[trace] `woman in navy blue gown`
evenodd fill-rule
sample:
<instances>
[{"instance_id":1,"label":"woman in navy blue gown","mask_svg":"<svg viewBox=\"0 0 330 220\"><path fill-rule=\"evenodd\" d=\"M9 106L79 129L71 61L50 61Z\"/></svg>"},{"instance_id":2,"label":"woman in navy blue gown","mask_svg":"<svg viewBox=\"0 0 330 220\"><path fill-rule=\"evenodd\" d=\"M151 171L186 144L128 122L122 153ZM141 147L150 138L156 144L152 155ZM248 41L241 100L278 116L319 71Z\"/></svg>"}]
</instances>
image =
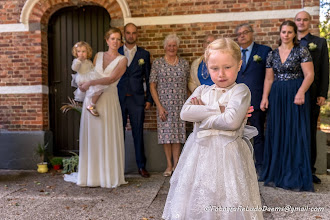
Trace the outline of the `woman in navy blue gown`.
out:
<instances>
[{"instance_id":1,"label":"woman in navy blue gown","mask_svg":"<svg viewBox=\"0 0 330 220\"><path fill-rule=\"evenodd\" d=\"M264 154L263 170L259 180L264 181L265 185L274 186L297 191L313 191L312 175L310 167L310 157L309 104L309 95L307 91L314 79L314 75L312 58L307 48L300 46L297 41L297 27L293 21L287 20L282 23L280 27L280 42L278 48L269 53L267 58L263 97L260 106L263 111L268 110Z\"/></svg>"}]
</instances>

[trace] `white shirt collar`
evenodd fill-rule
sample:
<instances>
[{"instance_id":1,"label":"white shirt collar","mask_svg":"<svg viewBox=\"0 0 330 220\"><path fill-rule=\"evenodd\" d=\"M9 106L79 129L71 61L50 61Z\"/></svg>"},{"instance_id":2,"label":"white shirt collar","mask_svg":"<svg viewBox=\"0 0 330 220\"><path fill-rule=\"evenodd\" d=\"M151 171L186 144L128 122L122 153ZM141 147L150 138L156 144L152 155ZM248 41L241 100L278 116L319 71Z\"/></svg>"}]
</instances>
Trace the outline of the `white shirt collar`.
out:
<instances>
[{"instance_id":1,"label":"white shirt collar","mask_svg":"<svg viewBox=\"0 0 330 220\"><path fill-rule=\"evenodd\" d=\"M125 44L124 47L125 52L126 51L130 51L135 52L137 51L137 45L136 45L131 49L127 48Z\"/></svg>"},{"instance_id":2,"label":"white shirt collar","mask_svg":"<svg viewBox=\"0 0 330 220\"><path fill-rule=\"evenodd\" d=\"M254 45L254 42L252 42L246 49L250 52L251 52ZM241 51L242 51L242 49L244 48L240 47Z\"/></svg>"},{"instance_id":3,"label":"white shirt collar","mask_svg":"<svg viewBox=\"0 0 330 220\"><path fill-rule=\"evenodd\" d=\"M231 85L227 87L223 88L218 87L216 84L213 84L211 87L212 90L222 90L227 91L235 86L237 83L236 82Z\"/></svg>"}]
</instances>

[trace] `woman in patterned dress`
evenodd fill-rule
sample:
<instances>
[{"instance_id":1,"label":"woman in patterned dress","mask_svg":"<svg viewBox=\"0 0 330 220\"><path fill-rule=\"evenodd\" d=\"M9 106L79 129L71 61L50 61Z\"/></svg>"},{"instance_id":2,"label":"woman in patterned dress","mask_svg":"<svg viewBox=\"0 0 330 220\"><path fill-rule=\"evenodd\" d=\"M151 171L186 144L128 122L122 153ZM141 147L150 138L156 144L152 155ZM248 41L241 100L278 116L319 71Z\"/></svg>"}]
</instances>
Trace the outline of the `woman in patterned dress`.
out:
<instances>
[{"instance_id":1,"label":"woman in patterned dress","mask_svg":"<svg viewBox=\"0 0 330 220\"><path fill-rule=\"evenodd\" d=\"M157 108L158 144L163 144L167 162L167 167L163 175L170 177L178 162L181 150L181 144L185 142L186 138L186 133L185 122L180 119L180 111L187 97L187 79L189 75L189 65L187 61L178 57L177 52L179 46L180 40L174 33L165 38L164 43L165 55L155 60L152 65L151 73L149 83L150 81L150 91Z\"/></svg>"}]
</instances>

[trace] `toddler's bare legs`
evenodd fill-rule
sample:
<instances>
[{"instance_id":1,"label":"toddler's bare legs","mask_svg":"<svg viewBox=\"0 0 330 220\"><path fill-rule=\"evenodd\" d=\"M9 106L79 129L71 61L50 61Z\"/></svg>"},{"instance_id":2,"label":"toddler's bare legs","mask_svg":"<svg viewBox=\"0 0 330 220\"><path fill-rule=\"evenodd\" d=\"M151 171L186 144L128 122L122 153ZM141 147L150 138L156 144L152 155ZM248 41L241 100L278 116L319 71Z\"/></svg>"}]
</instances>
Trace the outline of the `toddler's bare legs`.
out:
<instances>
[{"instance_id":1,"label":"toddler's bare legs","mask_svg":"<svg viewBox=\"0 0 330 220\"><path fill-rule=\"evenodd\" d=\"M96 95L95 94L92 98L92 104L94 104L95 105L102 94L103 93Z\"/></svg>"},{"instance_id":2,"label":"toddler's bare legs","mask_svg":"<svg viewBox=\"0 0 330 220\"><path fill-rule=\"evenodd\" d=\"M92 101L90 105L87 106L88 111L94 116L98 117L99 115L99 114L96 108L96 104L98 100L102 93L98 95L95 95L92 97Z\"/></svg>"}]
</instances>

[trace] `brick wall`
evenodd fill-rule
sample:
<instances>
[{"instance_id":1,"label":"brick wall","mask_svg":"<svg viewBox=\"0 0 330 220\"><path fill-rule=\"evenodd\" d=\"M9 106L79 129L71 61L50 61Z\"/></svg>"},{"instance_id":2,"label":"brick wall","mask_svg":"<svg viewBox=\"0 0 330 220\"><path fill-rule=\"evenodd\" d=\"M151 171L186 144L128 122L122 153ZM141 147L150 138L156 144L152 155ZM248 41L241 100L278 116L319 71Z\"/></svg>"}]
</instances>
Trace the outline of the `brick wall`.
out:
<instances>
[{"instance_id":1,"label":"brick wall","mask_svg":"<svg viewBox=\"0 0 330 220\"><path fill-rule=\"evenodd\" d=\"M31 32L1 33L0 36L0 86L20 86L47 85L47 76L42 74L42 62L41 35L41 31L33 31ZM38 130L44 130L48 128L48 98L46 95L38 94L0 94L0 129L25 131Z\"/></svg>"},{"instance_id":2,"label":"brick wall","mask_svg":"<svg viewBox=\"0 0 330 220\"><path fill-rule=\"evenodd\" d=\"M159 25L147 26L143 26L139 28L139 39L138 44L150 51L153 60L154 59L164 54L163 43L164 38L169 34L173 33L177 33L181 40L180 47L178 52L180 56L186 59L191 63L195 59L203 53L202 45L205 35L209 34L213 34L218 37L229 37L236 40L236 36L234 32L236 26L245 22L233 22L199 23L189 24ZM255 20L247 22L255 29L254 38L257 43L265 44L273 48L278 47L279 33L279 25L285 20L294 18L290 17L285 19ZM313 34L319 35L318 24L319 16L313 16L312 29Z\"/></svg>"},{"instance_id":3,"label":"brick wall","mask_svg":"<svg viewBox=\"0 0 330 220\"><path fill-rule=\"evenodd\" d=\"M127 0L131 11L132 17L139 17L162 16L180 15L197 14L219 13L232 12L241 12L258 11L271 10L292 9L301 8L301 0ZM319 0L304 0L304 7L319 6Z\"/></svg>"},{"instance_id":4,"label":"brick wall","mask_svg":"<svg viewBox=\"0 0 330 220\"><path fill-rule=\"evenodd\" d=\"M0 44L1 48L0 53L1 79L0 86L7 86L40 85L43 81L44 85L47 81L43 80L41 66L42 66L41 51L42 53L41 42L41 31L34 31L32 32L0 33Z\"/></svg>"},{"instance_id":5,"label":"brick wall","mask_svg":"<svg viewBox=\"0 0 330 220\"><path fill-rule=\"evenodd\" d=\"M29 19L29 24L40 24L40 30L21 32L0 32L0 86L19 86L48 85L48 55L47 34L44 30L51 15L60 8L73 5L70 0L40 0L32 9ZM242 12L269 10L301 9L301 1L283 0L221 0L217 1L211 0L126 0L127 4L131 13L132 18L138 17L184 15L206 14L211 13ZM139 28L139 37L138 44L151 52L152 60L163 55L163 40L169 33L177 33L181 40L179 55L191 62L203 53L202 42L205 35L211 33L219 37L229 37L235 39L234 28L243 21L226 21L224 22L207 22L183 24L155 25L144 25ZM0 94L0 129L19 131L33 131L49 129L48 94ZM255 41L276 48L279 37L279 25L286 19L293 19L293 16L288 18L255 20L247 21L255 28ZM20 16L26 0L18 0L16 1L0 1L0 24L15 24L20 23ZM117 1L92 0L88 1L80 1L80 4L89 4L98 5L106 8L113 20L123 20L124 16ZM152 110L146 111L145 128L151 130L156 130L156 112L154 106ZM313 16L312 33L318 34L318 16ZM319 0L305 1L305 7L319 6Z\"/></svg>"},{"instance_id":6,"label":"brick wall","mask_svg":"<svg viewBox=\"0 0 330 220\"><path fill-rule=\"evenodd\" d=\"M41 94L19 94L21 95L13 94L0 95L0 100L1 104L0 109L0 129L15 131L30 131L47 130L48 126L48 119L47 115L48 111L48 99L47 95Z\"/></svg>"},{"instance_id":7,"label":"brick wall","mask_svg":"<svg viewBox=\"0 0 330 220\"><path fill-rule=\"evenodd\" d=\"M20 14L25 2L25 0L13 0L11 1L0 1L0 24L8 24L19 23L20 18Z\"/></svg>"}]
</instances>

